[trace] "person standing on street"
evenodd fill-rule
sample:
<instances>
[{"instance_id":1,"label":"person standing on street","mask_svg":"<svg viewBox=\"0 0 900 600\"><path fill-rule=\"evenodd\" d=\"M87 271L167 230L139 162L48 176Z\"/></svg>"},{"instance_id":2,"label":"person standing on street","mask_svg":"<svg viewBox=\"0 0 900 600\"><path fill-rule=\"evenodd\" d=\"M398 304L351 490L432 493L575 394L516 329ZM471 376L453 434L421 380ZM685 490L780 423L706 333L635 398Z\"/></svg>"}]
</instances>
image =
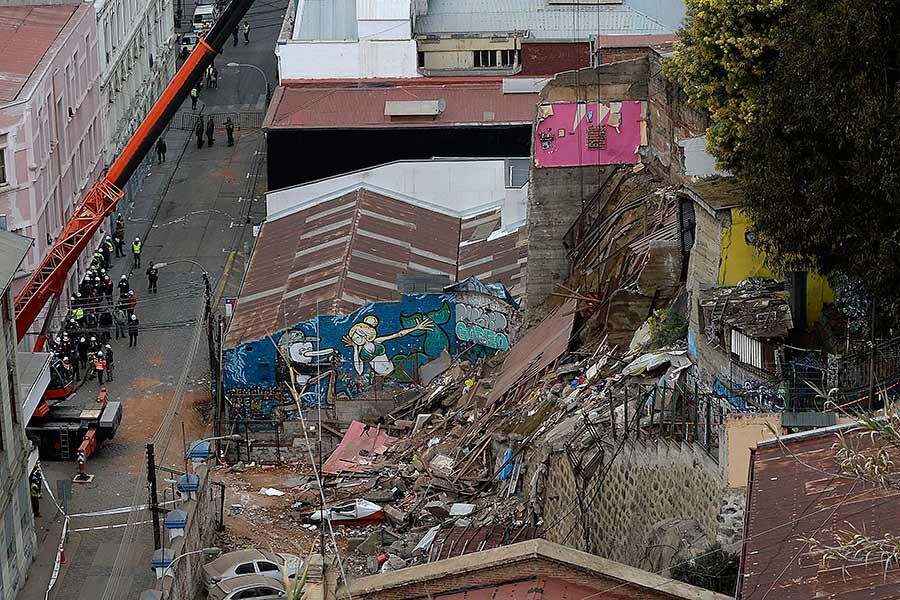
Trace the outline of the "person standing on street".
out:
<instances>
[{"instance_id":1,"label":"person standing on street","mask_svg":"<svg viewBox=\"0 0 900 600\"><path fill-rule=\"evenodd\" d=\"M249 23L246 19L243 24L243 33L245 42L244 42L247 46L250 42L250 27Z\"/></svg>"},{"instance_id":2,"label":"person standing on street","mask_svg":"<svg viewBox=\"0 0 900 600\"><path fill-rule=\"evenodd\" d=\"M161 136L156 143L156 151L158 158L158 163L164 163L167 149L164 139Z\"/></svg>"},{"instance_id":3,"label":"person standing on street","mask_svg":"<svg viewBox=\"0 0 900 600\"><path fill-rule=\"evenodd\" d=\"M211 69L210 76L210 88L217 89L218 85L218 73L217 68L213 65L209 68Z\"/></svg>"},{"instance_id":4,"label":"person standing on street","mask_svg":"<svg viewBox=\"0 0 900 600\"><path fill-rule=\"evenodd\" d=\"M132 244L133 264L133 268L141 268L141 263L142 243L139 237L136 237Z\"/></svg>"},{"instance_id":5,"label":"person standing on street","mask_svg":"<svg viewBox=\"0 0 900 600\"><path fill-rule=\"evenodd\" d=\"M196 110L197 103L199 98L199 89L195 86L190 90L190 95L192 106L192 110Z\"/></svg>"},{"instance_id":6,"label":"person standing on street","mask_svg":"<svg viewBox=\"0 0 900 600\"><path fill-rule=\"evenodd\" d=\"M235 26L235 27L232 34L233 41L233 45L235 48L238 44L238 38L239 34L238 30L238 26Z\"/></svg>"},{"instance_id":7,"label":"person standing on street","mask_svg":"<svg viewBox=\"0 0 900 600\"><path fill-rule=\"evenodd\" d=\"M139 321L137 315L132 314L128 324L129 340L129 347L137 347L137 342L139 327Z\"/></svg>"},{"instance_id":8,"label":"person standing on street","mask_svg":"<svg viewBox=\"0 0 900 600\"><path fill-rule=\"evenodd\" d=\"M158 270L151 261L148 268L146 272L148 279L148 293L157 293Z\"/></svg>"},{"instance_id":9,"label":"person standing on street","mask_svg":"<svg viewBox=\"0 0 900 600\"><path fill-rule=\"evenodd\" d=\"M125 309L120 306L114 310L113 314L117 340L121 337L123 340L126 336L126 329L128 318Z\"/></svg>"},{"instance_id":10,"label":"person standing on street","mask_svg":"<svg viewBox=\"0 0 900 600\"><path fill-rule=\"evenodd\" d=\"M225 123L225 129L227 137L227 144L229 147L234 145L234 126L233 122L229 116Z\"/></svg>"},{"instance_id":11,"label":"person standing on street","mask_svg":"<svg viewBox=\"0 0 900 600\"><path fill-rule=\"evenodd\" d=\"M102 351L98 351L94 356L93 365L96 372L99 384L102 386L104 382L104 375L106 368L107 364Z\"/></svg>"},{"instance_id":12,"label":"person standing on street","mask_svg":"<svg viewBox=\"0 0 900 600\"><path fill-rule=\"evenodd\" d=\"M40 481L40 475L36 477L32 477L30 487L30 493L32 509L35 517L40 517L40 500L42 496Z\"/></svg>"},{"instance_id":13,"label":"person standing on street","mask_svg":"<svg viewBox=\"0 0 900 600\"><path fill-rule=\"evenodd\" d=\"M212 117L209 117L206 122L206 134L208 146L212 148L214 141L214 121Z\"/></svg>"},{"instance_id":14,"label":"person standing on street","mask_svg":"<svg viewBox=\"0 0 900 600\"><path fill-rule=\"evenodd\" d=\"M129 291L127 298L127 310L129 315L133 316L135 312L137 301L137 299L133 291Z\"/></svg>"},{"instance_id":15,"label":"person standing on street","mask_svg":"<svg viewBox=\"0 0 900 600\"><path fill-rule=\"evenodd\" d=\"M197 139L197 148L200 149L203 147L204 125L203 118L201 114L198 118L196 127L195 132Z\"/></svg>"},{"instance_id":16,"label":"person standing on street","mask_svg":"<svg viewBox=\"0 0 900 600\"><path fill-rule=\"evenodd\" d=\"M114 357L113 351L111 345L107 344L104 347L106 363L106 374L107 382L113 382Z\"/></svg>"}]
</instances>

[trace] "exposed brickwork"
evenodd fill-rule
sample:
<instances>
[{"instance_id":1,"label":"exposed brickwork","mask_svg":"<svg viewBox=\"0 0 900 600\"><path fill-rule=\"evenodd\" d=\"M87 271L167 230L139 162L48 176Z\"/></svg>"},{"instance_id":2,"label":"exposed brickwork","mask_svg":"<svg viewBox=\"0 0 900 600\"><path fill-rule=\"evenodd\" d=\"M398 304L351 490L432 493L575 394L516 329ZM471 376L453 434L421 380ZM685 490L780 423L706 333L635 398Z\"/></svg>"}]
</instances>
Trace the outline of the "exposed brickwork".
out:
<instances>
[{"instance_id":1,"label":"exposed brickwork","mask_svg":"<svg viewBox=\"0 0 900 600\"><path fill-rule=\"evenodd\" d=\"M590 45L586 42L543 42L539 43L523 43L522 48L522 75L540 76L538 75L551 76L557 73L589 66L590 62Z\"/></svg>"},{"instance_id":2,"label":"exposed brickwork","mask_svg":"<svg viewBox=\"0 0 900 600\"><path fill-rule=\"evenodd\" d=\"M601 64L606 64L630 60L647 56L649 51L649 47L633 47L629 48L601 48L599 52L599 60Z\"/></svg>"}]
</instances>

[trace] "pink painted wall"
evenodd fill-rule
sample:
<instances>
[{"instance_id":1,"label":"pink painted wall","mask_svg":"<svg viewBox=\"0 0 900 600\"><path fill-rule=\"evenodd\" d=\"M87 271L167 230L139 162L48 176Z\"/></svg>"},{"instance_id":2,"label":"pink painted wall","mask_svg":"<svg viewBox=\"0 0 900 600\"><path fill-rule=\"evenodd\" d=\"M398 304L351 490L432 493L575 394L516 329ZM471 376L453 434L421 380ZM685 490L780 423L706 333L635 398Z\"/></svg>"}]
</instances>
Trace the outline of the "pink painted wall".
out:
<instances>
[{"instance_id":1,"label":"pink painted wall","mask_svg":"<svg viewBox=\"0 0 900 600\"><path fill-rule=\"evenodd\" d=\"M553 114L539 120L535 129L533 156L536 168L596 165L631 164L639 162L638 150L641 145L646 124L642 114L642 101L626 101L607 104L589 103L580 105L573 103L560 103L542 106L551 108ZM605 148L588 148L589 130L599 126L605 130ZM619 114L619 124L615 126L615 114ZM616 113L610 111L611 107L620 112Z\"/></svg>"},{"instance_id":2,"label":"pink painted wall","mask_svg":"<svg viewBox=\"0 0 900 600\"><path fill-rule=\"evenodd\" d=\"M23 262L22 268L13 284L13 292L17 293L42 259L85 192L102 173L101 153L104 138L100 116L99 71L96 18L93 3L82 3L63 28L15 100L0 104L0 144L6 160L7 182L0 186L0 215L6 216L8 230L34 239L34 244ZM94 252L90 249L70 275L70 282L80 278L87 260ZM3 61L0 56L0 73Z\"/></svg>"}]
</instances>

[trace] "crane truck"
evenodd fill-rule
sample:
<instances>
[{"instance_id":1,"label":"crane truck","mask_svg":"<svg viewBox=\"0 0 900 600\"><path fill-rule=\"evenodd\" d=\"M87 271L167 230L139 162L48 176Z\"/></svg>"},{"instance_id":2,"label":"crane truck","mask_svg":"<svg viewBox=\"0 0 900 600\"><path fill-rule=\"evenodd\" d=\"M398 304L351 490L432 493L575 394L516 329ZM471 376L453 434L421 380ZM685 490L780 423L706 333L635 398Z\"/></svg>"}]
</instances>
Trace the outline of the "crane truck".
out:
<instances>
[{"instance_id":1,"label":"crane truck","mask_svg":"<svg viewBox=\"0 0 900 600\"><path fill-rule=\"evenodd\" d=\"M87 192L49 251L15 299L17 337L20 342L44 310L43 323L34 346L35 352L43 349L68 273L123 196L122 189L143 160L188 95L190 90L203 75L248 10L254 0L231 0L205 36L201 37L165 89L104 175ZM122 417L121 403L107 401L105 389L98 396L81 400L72 395L73 382L51 364L51 384L26 428L26 433L36 444L45 458L73 459L71 449L78 448L75 456L81 464L106 440L114 436Z\"/></svg>"}]
</instances>

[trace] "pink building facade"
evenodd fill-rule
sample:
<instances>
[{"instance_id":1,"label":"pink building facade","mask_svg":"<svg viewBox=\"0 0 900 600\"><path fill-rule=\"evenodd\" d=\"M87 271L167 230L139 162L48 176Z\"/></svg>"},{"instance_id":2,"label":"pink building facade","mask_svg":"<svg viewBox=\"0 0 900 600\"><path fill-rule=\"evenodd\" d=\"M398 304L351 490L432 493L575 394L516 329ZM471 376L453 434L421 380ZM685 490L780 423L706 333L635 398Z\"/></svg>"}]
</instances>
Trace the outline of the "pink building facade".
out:
<instances>
[{"instance_id":1,"label":"pink building facade","mask_svg":"<svg viewBox=\"0 0 900 600\"><path fill-rule=\"evenodd\" d=\"M43 258L86 191L101 174L104 138L100 111L98 43L95 12L92 2L66 5L0 7L0 45L6 45L6 51L0 53L0 227L35 240L13 282L13 292L17 293ZM80 279L93 251L89 247L70 276L64 298Z\"/></svg>"}]
</instances>

